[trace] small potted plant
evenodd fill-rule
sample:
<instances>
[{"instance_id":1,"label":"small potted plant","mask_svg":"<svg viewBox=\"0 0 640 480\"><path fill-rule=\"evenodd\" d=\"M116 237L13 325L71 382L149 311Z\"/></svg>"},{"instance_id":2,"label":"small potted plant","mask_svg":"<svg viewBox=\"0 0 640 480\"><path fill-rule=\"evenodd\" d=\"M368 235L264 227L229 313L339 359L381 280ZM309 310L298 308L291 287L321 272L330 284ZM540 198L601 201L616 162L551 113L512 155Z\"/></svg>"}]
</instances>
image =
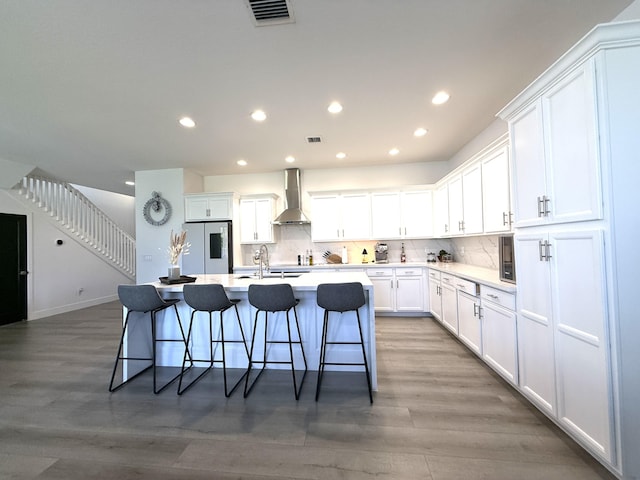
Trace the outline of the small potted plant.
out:
<instances>
[{"instance_id":1,"label":"small potted plant","mask_svg":"<svg viewBox=\"0 0 640 480\"><path fill-rule=\"evenodd\" d=\"M438 260L444 263L451 263L452 261L452 255L445 250L444 249L439 251Z\"/></svg>"}]
</instances>

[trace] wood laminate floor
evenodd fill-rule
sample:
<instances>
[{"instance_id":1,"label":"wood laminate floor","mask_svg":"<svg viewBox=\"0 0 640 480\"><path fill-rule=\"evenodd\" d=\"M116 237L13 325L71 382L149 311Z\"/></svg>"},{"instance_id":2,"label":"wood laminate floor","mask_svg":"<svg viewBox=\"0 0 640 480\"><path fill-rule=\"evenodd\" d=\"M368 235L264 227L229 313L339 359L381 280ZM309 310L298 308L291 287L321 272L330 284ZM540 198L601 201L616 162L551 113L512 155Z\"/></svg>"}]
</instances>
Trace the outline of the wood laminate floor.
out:
<instances>
[{"instance_id":1,"label":"wood laminate floor","mask_svg":"<svg viewBox=\"0 0 640 480\"><path fill-rule=\"evenodd\" d=\"M613 478L608 472L430 318L377 318L379 390L370 406L363 374L327 373L319 403L314 402L315 372L309 372L299 402L294 401L290 375L268 370L247 399L236 391L229 400L224 397L220 370L208 375L182 396L177 396L175 384L157 396L151 392L151 377L145 374L112 395L107 389L120 331L120 304L110 303L78 311L0 328L0 479L261 479L418 479L422 480L499 479L583 480Z\"/></svg>"}]
</instances>

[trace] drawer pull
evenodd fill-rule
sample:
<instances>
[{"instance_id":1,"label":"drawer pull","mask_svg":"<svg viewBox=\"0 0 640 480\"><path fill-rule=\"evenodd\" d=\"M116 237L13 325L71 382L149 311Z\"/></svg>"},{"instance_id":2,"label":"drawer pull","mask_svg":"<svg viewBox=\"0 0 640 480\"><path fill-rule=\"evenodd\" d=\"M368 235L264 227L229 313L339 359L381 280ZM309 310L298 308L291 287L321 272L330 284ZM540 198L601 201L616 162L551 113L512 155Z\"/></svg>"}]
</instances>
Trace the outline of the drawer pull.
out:
<instances>
[{"instance_id":1,"label":"drawer pull","mask_svg":"<svg viewBox=\"0 0 640 480\"><path fill-rule=\"evenodd\" d=\"M495 300L499 299L499 296L498 296L494 294L487 294L487 296Z\"/></svg>"}]
</instances>

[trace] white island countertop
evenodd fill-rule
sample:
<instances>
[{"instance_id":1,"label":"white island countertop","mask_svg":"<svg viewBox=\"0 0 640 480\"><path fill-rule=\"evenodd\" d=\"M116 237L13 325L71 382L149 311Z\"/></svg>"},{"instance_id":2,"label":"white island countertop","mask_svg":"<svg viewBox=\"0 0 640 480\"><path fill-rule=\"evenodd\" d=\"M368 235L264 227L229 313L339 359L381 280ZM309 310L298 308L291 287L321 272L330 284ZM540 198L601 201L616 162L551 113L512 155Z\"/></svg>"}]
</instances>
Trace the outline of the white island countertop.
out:
<instances>
[{"instance_id":1,"label":"white island countertop","mask_svg":"<svg viewBox=\"0 0 640 480\"><path fill-rule=\"evenodd\" d=\"M333 272L313 271L294 277L265 273L263 280L255 276L241 273L231 274L188 275L196 278L195 283L202 284L218 283L231 292L240 292L247 291L250 284L268 284L289 283L295 291L316 291L319 284L326 283L337 283L360 282L366 290L372 290L373 286L368 276L362 272ZM158 281L152 283L163 292L182 292L183 284L172 284L168 285Z\"/></svg>"}]
</instances>

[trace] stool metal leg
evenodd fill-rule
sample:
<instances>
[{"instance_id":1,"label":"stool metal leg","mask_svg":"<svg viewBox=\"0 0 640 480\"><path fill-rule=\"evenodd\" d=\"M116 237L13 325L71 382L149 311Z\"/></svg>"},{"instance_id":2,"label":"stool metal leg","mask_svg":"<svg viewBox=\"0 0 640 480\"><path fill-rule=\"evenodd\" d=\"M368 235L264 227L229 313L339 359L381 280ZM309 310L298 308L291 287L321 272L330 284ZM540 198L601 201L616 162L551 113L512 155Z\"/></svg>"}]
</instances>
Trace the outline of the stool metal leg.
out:
<instances>
[{"instance_id":1,"label":"stool metal leg","mask_svg":"<svg viewBox=\"0 0 640 480\"><path fill-rule=\"evenodd\" d=\"M268 328L268 314L265 310L265 327L264 346L262 368L249 387L250 374L254 360L253 359L255 340L258 322L259 311L256 311L252 336L252 340L249 355L249 363L245 378L245 383L243 396L246 398L253 388L255 384L264 371L266 366L266 340Z\"/></svg>"},{"instance_id":2,"label":"stool metal leg","mask_svg":"<svg viewBox=\"0 0 640 480\"><path fill-rule=\"evenodd\" d=\"M289 346L293 383L294 393L296 400L298 400L303 384L307 371L307 367L306 358L304 353L304 349L302 343L297 315L295 307L293 308L297 331L299 336L299 342L301 349L304 363L305 367L303 375L298 389L296 380L295 369L293 354L293 343L299 343L297 342L292 342L290 323L289 311L286 312L287 322L287 326L289 342Z\"/></svg>"},{"instance_id":3,"label":"stool metal leg","mask_svg":"<svg viewBox=\"0 0 640 480\"><path fill-rule=\"evenodd\" d=\"M226 363L226 343L242 343L249 359L249 353L246 343L246 339L237 308L235 304L234 305L236 316L242 339L243 340L229 340L225 339L223 313L228 309L219 310L220 334L220 340L214 340L213 333L213 312L208 310L209 320L209 358L206 360L202 360L191 358L191 366L193 366L193 362L197 361L201 362L208 361L208 367L187 385L183 389L182 384L184 375L191 367L186 368L187 352L185 351L177 394L181 395L198 381L214 367L214 363L219 362L223 364L223 375L225 392L225 396L229 397L241 383L247 373L246 370L230 390L228 389ZM213 346L214 342L222 344L222 360L215 360L215 354ZM198 310L193 310L187 338L187 344L189 344L195 315Z\"/></svg>"},{"instance_id":4,"label":"stool metal leg","mask_svg":"<svg viewBox=\"0 0 640 480\"><path fill-rule=\"evenodd\" d=\"M148 370L153 367L153 363L118 385L114 387L113 385L117 370L118 365L121 360L146 360L153 361L153 358L143 357L145 358L129 357L122 357L122 352L124 340L129 324L130 311L128 311L126 315L116 358L109 387L109 392L113 392L119 389L127 383Z\"/></svg>"},{"instance_id":5,"label":"stool metal leg","mask_svg":"<svg viewBox=\"0 0 640 480\"><path fill-rule=\"evenodd\" d=\"M327 310L325 310L323 318L323 327L321 339L321 347L319 361L317 382L315 400L317 401L319 396L320 388L322 379L324 372L326 345L327 332L328 324L328 316L329 314Z\"/></svg>"},{"instance_id":6,"label":"stool metal leg","mask_svg":"<svg viewBox=\"0 0 640 480\"><path fill-rule=\"evenodd\" d=\"M316 390L316 401L318 400L322 378L324 373L325 365L357 365L364 366L368 389L369 396L371 405L373 401L371 381L370 375L364 342L364 337L362 331L360 318L358 309L355 310L358 327L360 342L350 342L328 341L328 329L329 311L325 309L323 328L323 332L321 342L321 348L318 372L318 376ZM339 344L354 345L360 343L363 357L363 363L326 362L326 353L327 345L334 345Z\"/></svg>"},{"instance_id":7,"label":"stool metal leg","mask_svg":"<svg viewBox=\"0 0 640 480\"><path fill-rule=\"evenodd\" d=\"M157 367L156 363L157 353L157 348L156 346L157 342L178 342L182 341L185 347L185 356L189 356L188 357L192 367L193 361L190 354L188 345L176 305L173 305L175 311L178 324L182 339L157 339L157 326L156 324L157 320L156 311L151 311L152 321L153 356L153 381L154 393L157 394L161 392L182 375L182 370L172 378L159 388L157 388Z\"/></svg>"}]
</instances>

